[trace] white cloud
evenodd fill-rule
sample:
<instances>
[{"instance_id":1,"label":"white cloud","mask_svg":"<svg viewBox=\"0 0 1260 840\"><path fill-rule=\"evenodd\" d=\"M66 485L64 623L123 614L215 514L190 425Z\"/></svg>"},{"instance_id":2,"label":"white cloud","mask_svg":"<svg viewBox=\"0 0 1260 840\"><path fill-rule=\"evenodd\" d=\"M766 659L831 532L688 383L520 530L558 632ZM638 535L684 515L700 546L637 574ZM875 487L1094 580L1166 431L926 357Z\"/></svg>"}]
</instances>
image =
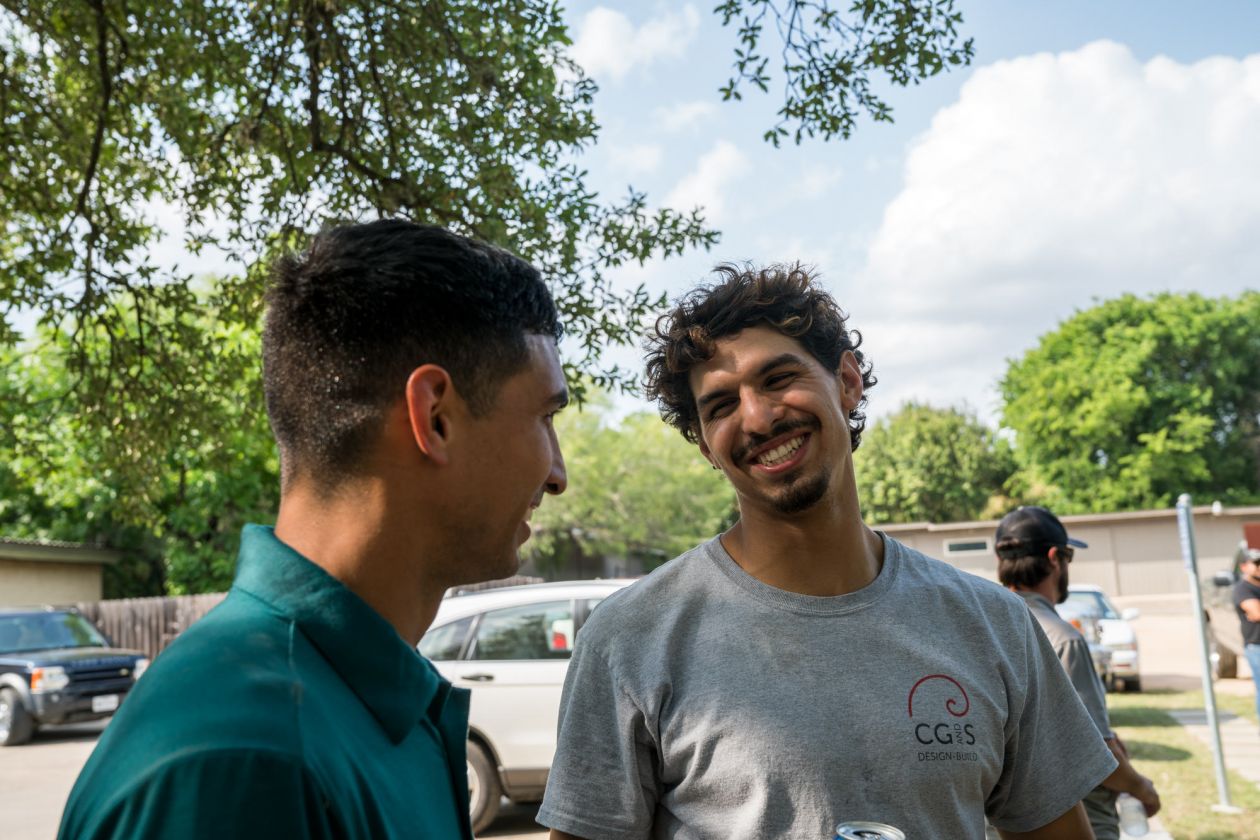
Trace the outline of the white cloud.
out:
<instances>
[{"instance_id":1,"label":"white cloud","mask_svg":"<svg viewBox=\"0 0 1260 840\"><path fill-rule=\"evenodd\" d=\"M605 7L595 7L583 17L570 55L592 78L619 80L636 67L648 65L659 59L681 56L697 34L701 17L694 6L686 5L682 9L649 19L637 28L625 14Z\"/></svg>"},{"instance_id":2,"label":"white cloud","mask_svg":"<svg viewBox=\"0 0 1260 840\"><path fill-rule=\"evenodd\" d=\"M693 130L700 127L704 122L713 118L719 108L713 101L697 100L657 108L654 113L654 121L662 132L671 133Z\"/></svg>"},{"instance_id":3,"label":"white cloud","mask_svg":"<svg viewBox=\"0 0 1260 840\"><path fill-rule=\"evenodd\" d=\"M609 147L609 156L618 170L626 174L650 174L658 169L663 159L664 151L659 144L634 144L630 145Z\"/></svg>"},{"instance_id":4,"label":"white cloud","mask_svg":"<svg viewBox=\"0 0 1260 840\"><path fill-rule=\"evenodd\" d=\"M1143 294L1170 289L1229 295L1255 285L1260 256L1260 142L1260 54L1242 60L1215 57L1187 66L1162 57L1141 64L1125 46L1101 40L1070 53L1033 55L980 68L962 89L958 102L940 111L906 157L903 191L887 206L852 301L858 326L865 329L884 385L874 394L888 411L892 394L946 403L968 400L983 412L995 405L992 387L1010 357L1017 356L1074 311L1125 292Z\"/></svg>"},{"instance_id":5,"label":"white cloud","mask_svg":"<svg viewBox=\"0 0 1260 840\"><path fill-rule=\"evenodd\" d=\"M711 225L721 221L725 210L724 191L728 184L745 173L748 168L748 159L732 142L722 140L716 143L711 150L702 155L693 171L681 179L665 199L665 205L685 212L697 206L704 208L706 219Z\"/></svg>"}]
</instances>

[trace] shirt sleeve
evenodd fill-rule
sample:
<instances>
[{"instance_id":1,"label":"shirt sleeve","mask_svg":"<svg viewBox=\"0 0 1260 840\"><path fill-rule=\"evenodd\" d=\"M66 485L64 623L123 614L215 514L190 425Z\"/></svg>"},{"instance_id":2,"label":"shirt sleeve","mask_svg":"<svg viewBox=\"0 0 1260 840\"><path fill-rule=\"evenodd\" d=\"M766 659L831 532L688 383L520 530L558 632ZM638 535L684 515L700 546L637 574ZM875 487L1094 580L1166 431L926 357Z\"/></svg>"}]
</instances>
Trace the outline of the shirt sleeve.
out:
<instances>
[{"instance_id":1,"label":"shirt sleeve","mask_svg":"<svg viewBox=\"0 0 1260 840\"><path fill-rule=\"evenodd\" d=\"M1058 657L1070 681L1091 719L1104 739L1112 738L1113 734L1110 728L1104 686L1094 667L1093 660L1087 641L1082 637L1078 637L1059 647Z\"/></svg>"},{"instance_id":2,"label":"shirt sleeve","mask_svg":"<svg viewBox=\"0 0 1260 840\"><path fill-rule=\"evenodd\" d=\"M217 840L228 837L246 840L297 836L317 840L339 836L332 819L329 802L311 778L293 757L262 750L224 750L173 757L108 799L94 796L92 790L74 790L64 813L58 837L64 840L132 840L136 838L182 840Z\"/></svg>"},{"instance_id":3,"label":"shirt sleeve","mask_svg":"<svg viewBox=\"0 0 1260 840\"><path fill-rule=\"evenodd\" d=\"M607 660L580 636L566 676L559 713L557 747L548 779L544 800L537 817L539 824L590 840L634 840L650 837L659 790L659 743L647 716L636 702L621 688Z\"/></svg>"},{"instance_id":4,"label":"shirt sleeve","mask_svg":"<svg viewBox=\"0 0 1260 840\"><path fill-rule=\"evenodd\" d=\"M1015 832L1033 831L1063 814L1116 769L1117 763L1062 668L1049 641L1028 610L1023 610L1024 684L1009 692L1011 706L1007 723L1003 770L986 803L986 813L994 827Z\"/></svg>"}]
</instances>

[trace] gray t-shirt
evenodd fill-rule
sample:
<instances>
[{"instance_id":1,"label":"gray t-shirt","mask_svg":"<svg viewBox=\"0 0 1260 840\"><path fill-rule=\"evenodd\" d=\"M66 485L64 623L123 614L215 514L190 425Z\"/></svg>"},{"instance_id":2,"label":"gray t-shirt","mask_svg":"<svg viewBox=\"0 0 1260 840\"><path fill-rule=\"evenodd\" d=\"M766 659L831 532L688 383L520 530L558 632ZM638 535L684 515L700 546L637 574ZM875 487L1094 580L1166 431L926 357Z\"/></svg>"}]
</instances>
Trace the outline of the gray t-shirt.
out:
<instances>
[{"instance_id":1,"label":"gray t-shirt","mask_svg":"<svg viewBox=\"0 0 1260 840\"><path fill-rule=\"evenodd\" d=\"M743 572L714 538L604 601L584 626L570 665L560 712L558 746L538 822L592 840L631 838L827 838L842 819L892 823L912 839L984 837L985 813L1001 828L1025 832L1061 815L1115 768L1115 763L1022 600L1000 587L885 539L885 563L877 579L859 592L833 597L802 596L771 587Z\"/></svg>"}]
</instances>

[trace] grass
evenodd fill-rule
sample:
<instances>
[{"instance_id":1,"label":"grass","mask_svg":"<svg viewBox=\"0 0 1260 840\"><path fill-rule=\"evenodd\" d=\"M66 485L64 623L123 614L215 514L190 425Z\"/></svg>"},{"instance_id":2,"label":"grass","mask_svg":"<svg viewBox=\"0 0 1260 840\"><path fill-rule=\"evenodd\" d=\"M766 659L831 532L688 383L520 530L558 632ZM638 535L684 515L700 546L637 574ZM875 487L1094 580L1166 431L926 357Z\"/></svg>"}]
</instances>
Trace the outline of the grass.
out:
<instances>
[{"instance_id":1,"label":"grass","mask_svg":"<svg viewBox=\"0 0 1260 840\"><path fill-rule=\"evenodd\" d=\"M1169 710L1204 709L1203 693L1199 691L1154 690L1136 694L1108 694L1108 704L1112 725L1129 748L1132 761L1138 770L1152 779L1161 797L1162 809L1158 817L1165 829L1177 840L1257 840L1260 836L1260 787L1228 769L1228 753L1226 757L1227 777L1232 804L1243 809L1243 813L1234 815L1216 813L1210 809L1219 799L1211 748L1173 720ZM1250 697L1218 694L1216 698L1218 714L1231 713L1257 724L1254 703Z\"/></svg>"}]
</instances>

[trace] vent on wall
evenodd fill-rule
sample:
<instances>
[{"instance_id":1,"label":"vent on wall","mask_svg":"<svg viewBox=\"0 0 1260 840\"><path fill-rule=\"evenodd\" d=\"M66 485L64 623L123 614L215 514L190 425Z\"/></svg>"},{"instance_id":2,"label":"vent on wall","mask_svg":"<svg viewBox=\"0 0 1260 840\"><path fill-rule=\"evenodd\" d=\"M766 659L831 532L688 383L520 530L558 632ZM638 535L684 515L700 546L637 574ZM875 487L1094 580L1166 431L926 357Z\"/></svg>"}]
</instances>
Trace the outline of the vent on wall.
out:
<instances>
[{"instance_id":1,"label":"vent on wall","mask_svg":"<svg viewBox=\"0 0 1260 840\"><path fill-rule=\"evenodd\" d=\"M991 546L988 537L962 540L944 540L944 554L948 556L975 555L987 554L991 552Z\"/></svg>"}]
</instances>

